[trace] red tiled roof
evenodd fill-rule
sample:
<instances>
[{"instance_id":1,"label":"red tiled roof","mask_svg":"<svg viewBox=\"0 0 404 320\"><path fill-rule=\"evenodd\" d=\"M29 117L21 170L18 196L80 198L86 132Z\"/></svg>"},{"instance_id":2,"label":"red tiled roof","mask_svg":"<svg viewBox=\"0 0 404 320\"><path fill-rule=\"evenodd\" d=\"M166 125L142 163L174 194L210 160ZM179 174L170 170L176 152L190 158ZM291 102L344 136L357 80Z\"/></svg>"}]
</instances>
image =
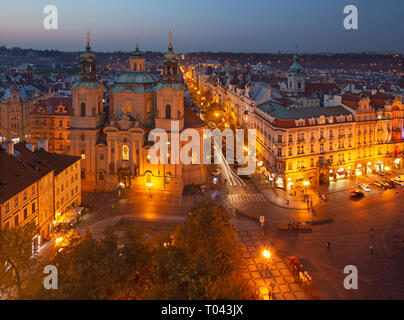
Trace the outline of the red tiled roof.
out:
<instances>
[{"instance_id":1,"label":"red tiled roof","mask_svg":"<svg viewBox=\"0 0 404 320\"><path fill-rule=\"evenodd\" d=\"M205 125L205 122L196 115L196 114L191 108L185 107L184 110L184 124L185 128L192 128L201 127Z\"/></svg>"},{"instance_id":2,"label":"red tiled roof","mask_svg":"<svg viewBox=\"0 0 404 320\"><path fill-rule=\"evenodd\" d=\"M46 100L42 100L35 104L32 109L31 114L46 114L67 115L73 115L72 98L62 97L58 97L60 98L50 98ZM60 104L66 107L67 112L63 113L57 112L57 108ZM44 109L44 113L39 111L41 107Z\"/></svg>"},{"instance_id":3,"label":"red tiled roof","mask_svg":"<svg viewBox=\"0 0 404 320\"><path fill-rule=\"evenodd\" d=\"M319 83L313 82L308 82L306 83L305 84L305 92L306 96L310 96L315 92L321 91L325 91L340 90L340 89L335 83L331 83L317 82Z\"/></svg>"}]
</instances>

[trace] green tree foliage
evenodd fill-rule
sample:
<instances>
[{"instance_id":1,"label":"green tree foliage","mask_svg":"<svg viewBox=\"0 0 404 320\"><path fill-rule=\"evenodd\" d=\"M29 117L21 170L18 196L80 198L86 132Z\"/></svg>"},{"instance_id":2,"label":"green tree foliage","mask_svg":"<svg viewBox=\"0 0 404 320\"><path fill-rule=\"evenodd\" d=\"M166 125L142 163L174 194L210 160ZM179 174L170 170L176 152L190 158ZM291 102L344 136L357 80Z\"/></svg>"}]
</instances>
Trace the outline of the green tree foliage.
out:
<instances>
[{"instance_id":1,"label":"green tree foliage","mask_svg":"<svg viewBox=\"0 0 404 320\"><path fill-rule=\"evenodd\" d=\"M18 228L5 228L0 230L0 293L5 297L21 299L25 298L27 294L26 291L32 285L32 281L38 278L38 262L36 257L32 255L32 241L37 232L34 222Z\"/></svg>"},{"instance_id":2,"label":"green tree foliage","mask_svg":"<svg viewBox=\"0 0 404 320\"><path fill-rule=\"evenodd\" d=\"M236 233L229 221L228 212L222 207L216 205L209 201L205 201L196 205L181 226L165 240L157 243L147 239L142 232L131 229L117 232L116 227L110 227L104 233L103 237L96 239L88 232L77 242L70 245L56 256L52 263L58 268L58 290L46 290L41 286L34 297L44 299L252 299L256 297L247 284L240 278L242 261Z\"/></svg>"},{"instance_id":3,"label":"green tree foliage","mask_svg":"<svg viewBox=\"0 0 404 320\"><path fill-rule=\"evenodd\" d=\"M207 200L196 205L186 219L185 223L177 230L174 241L167 247L162 246L156 260L156 280L150 293L152 298L157 299L252 299L256 298L255 294L249 286L241 277L242 257L235 230L229 221L229 214L224 208Z\"/></svg>"}]
</instances>

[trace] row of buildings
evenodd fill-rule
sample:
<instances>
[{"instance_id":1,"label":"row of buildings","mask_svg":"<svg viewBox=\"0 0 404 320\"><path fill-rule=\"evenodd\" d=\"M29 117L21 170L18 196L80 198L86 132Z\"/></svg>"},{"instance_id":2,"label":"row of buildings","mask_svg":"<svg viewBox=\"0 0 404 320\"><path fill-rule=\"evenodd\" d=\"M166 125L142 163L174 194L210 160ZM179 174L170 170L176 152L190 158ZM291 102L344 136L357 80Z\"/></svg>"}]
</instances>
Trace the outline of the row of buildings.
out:
<instances>
[{"instance_id":1,"label":"row of buildings","mask_svg":"<svg viewBox=\"0 0 404 320\"><path fill-rule=\"evenodd\" d=\"M375 90L362 92L345 92L333 82L309 82L296 54L288 74L276 84L245 82L246 76L239 80L236 75L223 80L204 74L204 68L192 67L189 72L202 90L209 93L218 108L233 118L238 127L257 129L257 156L259 168L276 187L288 189L303 185L303 181L309 181L312 185L316 185L350 177L384 172L394 168L403 168L404 136L403 126L404 120L404 108L401 95L389 94Z\"/></svg>"},{"instance_id":2,"label":"row of buildings","mask_svg":"<svg viewBox=\"0 0 404 320\"><path fill-rule=\"evenodd\" d=\"M47 140L41 139L37 148L32 144L20 142L16 144L12 142L3 143L0 148L0 228L17 228L33 221L38 227L38 233L33 241L33 251L37 251L44 239L49 239L59 218L63 217L70 210L81 205L81 181L80 176L81 168L80 164L81 158L73 156L52 153L47 151Z\"/></svg>"}]
</instances>

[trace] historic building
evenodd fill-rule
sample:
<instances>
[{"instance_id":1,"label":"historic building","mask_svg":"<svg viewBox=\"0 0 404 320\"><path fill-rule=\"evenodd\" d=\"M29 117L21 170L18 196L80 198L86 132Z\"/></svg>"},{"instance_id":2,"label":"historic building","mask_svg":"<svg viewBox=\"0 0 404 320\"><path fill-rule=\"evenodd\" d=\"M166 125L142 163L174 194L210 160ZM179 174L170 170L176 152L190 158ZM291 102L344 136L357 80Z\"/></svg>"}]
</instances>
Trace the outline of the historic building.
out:
<instances>
[{"instance_id":1,"label":"historic building","mask_svg":"<svg viewBox=\"0 0 404 320\"><path fill-rule=\"evenodd\" d=\"M146 190L150 189L182 192L184 185L192 183L203 183L205 179L205 170L204 165L195 163L187 165L180 164L151 164L148 153L153 143L148 140L149 131L156 128L166 130L170 136L173 122L178 124L178 133L190 127L200 131L202 149L202 130L206 124L188 108L184 108L184 85L181 78L178 59L173 50L171 38L167 54L164 55L162 76L146 72L144 56L137 46L129 59L129 71L118 76L109 91L109 114L104 114L103 98L104 88L96 79L96 55L91 51L90 42L88 38L86 49L80 56L81 71L80 80L73 85L73 113L70 130L71 149L69 154L80 155L82 159L81 174L83 188L89 190L113 190L119 186Z\"/></svg>"},{"instance_id":2,"label":"historic building","mask_svg":"<svg viewBox=\"0 0 404 320\"><path fill-rule=\"evenodd\" d=\"M349 177L384 172L394 168L403 168L404 138L403 128L404 122L404 105L397 99L390 102L382 108L374 108L367 97L359 102L357 107L353 109L343 105L328 107L307 108L300 110L290 109L274 102L268 102L257 107L251 115L251 123L249 127L257 129L257 157L262 160L268 176L277 187L290 189L294 186L301 186L304 181L308 181L315 185Z\"/></svg>"},{"instance_id":3,"label":"historic building","mask_svg":"<svg viewBox=\"0 0 404 320\"><path fill-rule=\"evenodd\" d=\"M31 221L38 225L38 233L33 242L34 251L40 246L44 239L49 239L53 230L55 219L55 214L65 212L68 208L72 208L81 204L81 182L79 177L81 158L72 156L47 152L47 144L45 140L39 140L38 151L33 144L6 142L0 148L0 228L13 227L17 228Z\"/></svg>"},{"instance_id":4,"label":"historic building","mask_svg":"<svg viewBox=\"0 0 404 320\"><path fill-rule=\"evenodd\" d=\"M42 100L35 104L30 114L30 129L31 127L30 141L36 145L37 145L39 139L46 139L48 142L48 147L49 151L63 154L67 154L70 148L70 134L69 129L71 121L71 116L73 115L72 100L71 98L57 98L53 97L46 100Z\"/></svg>"},{"instance_id":5,"label":"historic building","mask_svg":"<svg viewBox=\"0 0 404 320\"><path fill-rule=\"evenodd\" d=\"M13 88L6 91L4 95L0 99L0 141L7 141L11 140L15 142L26 140L29 138L30 128L30 121L29 117L30 109L32 105L32 101L20 97L20 93L15 86Z\"/></svg>"}]
</instances>

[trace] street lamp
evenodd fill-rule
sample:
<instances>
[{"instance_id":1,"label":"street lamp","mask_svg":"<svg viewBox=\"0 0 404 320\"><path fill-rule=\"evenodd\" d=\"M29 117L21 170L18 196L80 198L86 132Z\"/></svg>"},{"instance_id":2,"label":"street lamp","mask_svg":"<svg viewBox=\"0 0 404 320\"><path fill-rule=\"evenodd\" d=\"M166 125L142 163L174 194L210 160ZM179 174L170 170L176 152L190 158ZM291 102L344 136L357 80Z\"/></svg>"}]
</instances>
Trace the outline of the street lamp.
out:
<instances>
[{"instance_id":1,"label":"street lamp","mask_svg":"<svg viewBox=\"0 0 404 320\"><path fill-rule=\"evenodd\" d=\"M268 260L270 259L271 255L268 249L264 249L262 253L262 254L265 259L265 268L267 273L268 271Z\"/></svg>"},{"instance_id":2,"label":"street lamp","mask_svg":"<svg viewBox=\"0 0 404 320\"><path fill-rule=\"evenodd\" d=\"M150 190L153 185L153 183L152 182L148 182L147 184L146 182L146 185L149 189L149 198L151 198L151 195Z\"/></svg>"}]
</instances>

